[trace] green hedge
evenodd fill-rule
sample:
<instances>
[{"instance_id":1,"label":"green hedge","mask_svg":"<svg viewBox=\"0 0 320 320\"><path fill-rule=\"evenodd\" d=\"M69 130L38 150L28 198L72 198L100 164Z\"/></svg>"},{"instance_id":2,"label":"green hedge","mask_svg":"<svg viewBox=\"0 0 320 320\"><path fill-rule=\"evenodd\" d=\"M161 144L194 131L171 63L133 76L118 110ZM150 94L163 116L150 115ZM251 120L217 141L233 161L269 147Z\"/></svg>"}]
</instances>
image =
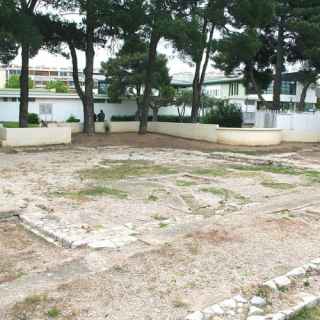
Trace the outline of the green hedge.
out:
<instances>
[{"instance_id":1,"label":"green hedge","mask_svg":"<svg viewBox=\"0 0 320 320\"><path fill-rule=\"evenodd\" d=\"M161 115L159 116L158 117L158 122L170 122L179 123L180 121L179 117L177 116L165 115ZM131 115L127 116L112 116L110 121L117 122L136 121L135 115ZM183 121L185 123L191 123L191 117L185 117ZM148 121L152 122L152 116L148 116Z\"/></svg>"},{"instance_id":2,"label":"green hedge","mask_svg":"<svg viewBox=\"0 0 320 320\"><path fill-rule=\"evenodd\" d=\"M226 104L222 102L215 107L211 108L209 112L201 119L201 123L208 124L216 124L220 126L221 127L240 128L242 127L243 119L242 112L240 108L232 104Z\"/></svg>"},{"instance_id":3,"label":"green hedge","mask_svg":"<svg viewBox=\"0 0 320 320\"><path fill-rule=\"evenodd\" d=\"M33 125L37 125L41 122L40 121L38 114L34 113L28 113L28 124Z\"/></svg>"}]
</instances>

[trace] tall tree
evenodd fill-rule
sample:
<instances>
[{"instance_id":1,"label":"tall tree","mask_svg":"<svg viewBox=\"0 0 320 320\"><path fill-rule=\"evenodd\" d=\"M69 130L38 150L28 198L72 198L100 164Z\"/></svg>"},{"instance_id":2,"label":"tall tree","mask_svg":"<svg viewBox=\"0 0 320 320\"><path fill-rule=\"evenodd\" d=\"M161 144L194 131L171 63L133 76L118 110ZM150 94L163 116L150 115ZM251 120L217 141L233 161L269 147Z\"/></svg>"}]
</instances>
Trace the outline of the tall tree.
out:
<instances>
[{"instance_id":1,"label":"tall tree","mask_svg":"<svg viewBox=\"0 0 320 320\"><path fill-rule=\"evenodd\" d=\"M82 17L82 21L78 24L78 29L82 31L84 36L83 37L78 33L61 36L65 39L69 46L73 64L73 74L76 89L83 104L84 110L84 132L90 135L94 134L95 130L94 121L94 98L93 94L94 82L93 77L95 53L95 45L99 43L104 44L109 36L114 34L113 14L112 10L113 6L117 1L107 0L53 0L55 7L59 10L76 12ZM85 53L85 67L84 71L85 79L85 89L83 91L80 85L78 74L79 73L77 52L76 49L82 49ZM68 21L73 25L72 21Z\"/></svg>"},{"instance_id":2,"label":"tall tree","mask_svg":"<svg viewBox=\"0 0 320 320\"><path fill-rule=\"evenodd\" d=\"M7 63L15 57L18 53L18 46L14 39L12 34L8 28L10 21L15 13L15 2L10 0L3 0L0 4L0 62Z\"/></svg>"},{"instance_id":3,"label":"tall tree","mask_svg":"<svg viewBox=\"0 0 320 320\"><path fill-rule=\"evenodd\" d=\"M20 127L28 127L28 112L29 90L29 62L30 58L40 47L40 40L39 31L34 23L34 19L35 11L37 6L41 0L21 0L17 2L19 6L18 9L19 18L22 23L16 33L16 38L20 44L21 50L21 62L20 85L20 99L19 122Z\"/></svg>"},{"instance_id":4,"label":"tall tree","mask_svg":"<svg viewBox=\"0 0 320 320\"><path fill-rule=\"evenodd\" d=\"M42 0L15 0L11 1L5 0L2 3L6 18L1 18L2 22L0 25L0 36L4 41L1 46L8 50L7 53L1 53L2 60L9 61L14 58L19 46L21 49L21 61L20 84L20 97L19 120L19 127L28 127L28 110L29 88L28 84L29 76L29 58L38 51L40 47L41 38L38 29L35 24L34 20L37 6ZM11 23L11 21L15 21L15 23Z\"/></svg>"},{"instance_id":5,"label":"tall tree","mask_svg":"<svg viewBox=\"0 0 320 320\"><path fill-rule=\"evenodd\" d=\"M147 57L147 49L144 43L140 43L142 44L136 47L136 52L127 49L128 44L125 45L115 58L111 59L104 63L102 63L102 70L106 75L108 86L108 93L110 98L115 101L118 101L121 97L126 96L135 97L137 104L136 120L140 120L144 82L148 58ZM159 92L160 89L170 85L171 78L169 76L169 71L167 65L167 58L163 55L158 55L156 59L154 70L151 81L152 90Z\"/></svg>"},{"instance_id":6,"label":"tall tree","mask_svg":"<svg viewBox=\"0 0 320 320\"><path fill-rule=\"evenodd\" d=\"M197 122L198 120L202 90L203 85L210 58L212 58L216 48L216 41L214 41L214 36L215 32L223 27L226 22L225 9L227 1L225 0L208 0L204 1L197 1L191 8L190 15L186 16L178 25L181 29L176 32L174 39L175 46L184 57L190 58L195 66L195 70L193 82L193 93L191 117L193 122Z\"/></svg>"},{"instance_id":7,"label":"tall tree","mask_svg":"<svg viewBox=\"0 0 320 320\"><path fill-rule=\"evenodd\" d=\"M223 70L228 74L241 70L244 76L244 83L248 91L257 94L260 102L264 103L263 90L267 88L272 80L271 58L274 50L270 50L270 46L268 34L270 24L274 15L274 5L273 1L263 2L259 0L237 0L228 2L228 13L229 21L223 33L223 37L218 43L218 53L214 59L217 67Z\"/></svg>"},{"instance_id":8,"label":"tall tree","mask_svg":"<svg viewBox=\"0 0 320 320\"><path fill-rule=\"evenodd\" d=\"M122 7L126 9L129 16L133 9L135 13L139 12L139 14L130 18L137 21L127 20L133 23L126 32L127 23L124 27L124 33L133 33L138 36L147 43L148 50L147 61L144 83L144 90L142 102L140 126L139 131L140 134L144 134L147 132L148 118L151 97L152 95L152 77L155 66L157 54L157 50L160 40L164 38L171 40L174 38L178 29L177 27L180 22L180 18L190 14L190 8L198 0L192 0L188 1L182 0L123 0Z\"/></svg>"},{"instance_id":9,"label":"tall tree","mask_svg":"<svg viewBox=\"0 0 320 320\"><path fill-rule=\"evenodd\" d=\"M306 0L304 1L298 0L294 2L293 10L295 17L294 19L290 19L289 26L295 36L291 52L289 53L288 60L290 62L296 62L298 61L301 67L297 75L297 80L304 85L301 94L299 103L297 107L298 111L305 111L305 102L308 90L311 85L316 83L319 78L320 70L320 41L319 37L320 29L320 5L318 1L312 0Z\"/></svg>"}]
</instances>

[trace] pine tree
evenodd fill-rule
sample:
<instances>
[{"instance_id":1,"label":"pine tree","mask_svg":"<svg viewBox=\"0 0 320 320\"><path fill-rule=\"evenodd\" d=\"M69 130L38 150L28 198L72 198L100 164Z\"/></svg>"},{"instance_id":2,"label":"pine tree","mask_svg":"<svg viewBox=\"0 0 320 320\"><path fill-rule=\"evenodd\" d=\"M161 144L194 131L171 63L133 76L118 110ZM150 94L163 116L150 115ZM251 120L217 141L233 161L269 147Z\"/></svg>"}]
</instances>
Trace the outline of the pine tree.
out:
<instances>
[{"instance_id":1,"label":"pine tree","mask_svg":"<svg viewBox=\"0 0 320 320\"><path fill-rule=\"evenodd\" d=\"M274 4L272 1L266 2L262 2L258 0L237 0L229 2L228 7L229 27L226 28L223 34L223 38L218 42L218 52L214 59L217 67L229 74L240 71L244 74L244 83L248 91L257 94L261 103L264 103L263 92L269 85L272 79L272 72L270 60L273 52L270 48L268 33L268 28L273 17L274 9Z\"/></svg>"}]
</instances>

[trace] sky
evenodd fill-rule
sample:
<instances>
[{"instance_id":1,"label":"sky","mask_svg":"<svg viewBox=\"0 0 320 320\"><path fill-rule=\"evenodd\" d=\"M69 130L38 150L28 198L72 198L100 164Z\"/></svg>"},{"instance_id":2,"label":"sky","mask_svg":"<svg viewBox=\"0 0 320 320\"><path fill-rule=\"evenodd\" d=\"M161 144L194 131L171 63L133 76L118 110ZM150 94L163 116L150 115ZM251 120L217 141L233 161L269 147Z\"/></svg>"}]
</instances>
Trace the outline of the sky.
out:
<instances>
[{"instance_id":1,"label":"sky","mask_svg":"<svg viewBox=\"0 0 320 320\"><path fill-rule=\"evenodd\" d=\"M159 45L158 53L165 53L168 58L168 66L170 71L170 75L177 74L175 73L193 72L194 68L191 64L184 61L179 56L172 48L172 47L169 43L162 41ZM71 59L67 59L59 55L54 55L44 50L41 50L36 57L32 58L30 62L30 66L35 67L52 67L56 68L65 67L72 67ZM96 48L95 65L95 69L100 69L101 62L108 60L110 57L114 56L115 52L111 52L106 48ZM85 56L83 52L78 52L79 67L84 69L85 63ZM12 64L19 65L21 64L21 59L19 55L12 61ZM215 70L210 66L208 72Z\"/></svg>"}]
</instances>

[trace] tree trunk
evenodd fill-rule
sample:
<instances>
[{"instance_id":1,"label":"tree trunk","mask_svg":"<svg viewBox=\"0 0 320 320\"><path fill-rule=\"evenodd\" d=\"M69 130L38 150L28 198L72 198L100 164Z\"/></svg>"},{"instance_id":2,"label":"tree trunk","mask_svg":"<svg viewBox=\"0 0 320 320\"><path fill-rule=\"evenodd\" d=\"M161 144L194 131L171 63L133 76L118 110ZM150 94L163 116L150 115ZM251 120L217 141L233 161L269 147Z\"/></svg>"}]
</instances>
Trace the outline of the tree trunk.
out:
<instances>
[{"instance_id":1,"label":"tree trunk","mask_svg":"<svg viewBox=\"0 0 320 320\"><path fill-rule=\"evenodd\" d=\"M199 84L199 78L195 76L195 78L193 84L193 91L192 104L191 119L192 123L198 123L200 105L201 103L201 87Z\"/></svg>"},{"instance_id":2,"label":"tree trunk","mask_svg":"<svg viewBox=\"0 0 320 320\"><path fill-rule=\"evenodd\" d=\"M85 103L84 108L84 132L92 136L95 132L94 113L94 100L93 91L94 83L93 79L94 61L95 52L94 49L94 26L95 20L93 3L87 0L87 19L86 42L86 50L85 54L86 58L86 66L84 71L85 75L85 95L84 99Z\"/></svg>"},{"instance_id":3,"label":"tree trunk","mask_svg":"<svg viewBox=\"0 0 320 320\"><path fill-rule=\"evenodd\" d=\"M76 50L72 42L68 43L72 61L73 73L73 79L75 87L75 88L80 99L82 101L83 107L84 109L85 101L84 96L85 96L80 84L79 77L78 61L77 56Z\"/></svg>"},{"instance_id":4,"label":"tree trunk","mask_svg":"<svg viewBox=\"0 0 320 320\"><path fill-rule=\"evenodd\" d=\"M148 63L146 73L145 83L144 84L145 88L143 97L143 101L141 111L141 117L140 121L139 134L146 134L147 132L148 120L150 101L151 96L152 92L152 87L151 83L153 71L157 53L157 48L160 38L161 37L154 32L153 32L151 36L149 50L148 59Z\"/></svg>"},{"instance_id":5,"label":"tree trunk","mask_svg":"<svg viewBox=\"0 0 320 320\"><path fill-rule=\"evenodd\" d=\"M158 113L159 109L157 107L153 107L152 109L153 113L153 117L152 121L155 122L159 121L158 120Z\"/></svg>"},{"instance_id":6,"label":"tree trunk","mask_svg":"<svg viewBox=\"0 0 320 320\"><path fill-rule=\"evenodd\" d=\"M21 54L22 62L20 80L20 96L19 117L19 127L24 128L28 127L28 109L29 87L29 57L30 47L28 43L22 43L22 48L21 46L22 51Z\"/></svg>"},{"instance_id":7,"label":"tree trunk","mask_svg":"<svg viewBox=\"0 0 320 320\"><path fill-rule=\"evenodd\" d=\"M275 75L273 93L273 107L271 107L275 110L280 110L281 106L281 96L282 78L282 74L284 62L284 51L283 47L284 43L284 19L285 18L281 17L279 23L278 37L277 46L277 53L276 60Z\"/></svg>"},{"instance_id":8,"label":"tree trunk","mask_svg":"<svg viewBox=\"0 0 320 320\"><path fill-rule=\"evenodd\" d=\"M196 63L196 69L194 78L193 83L193 95L192 102L191 121L194 123L198 122L199 118L199 112L201 103L201 99L202 89L205 79L205 77L212 49L212 41L214 33L215 27L213 24L210 29L209 35L207 35L208 20L205 18L202 31L203 41L203 45L199 60ZM206 51L205 59L201 71L201 66L205 51Z\"/></svg>"},{"instance_id":9,"label":"tree trunk","mask_svg":"<svg viewBox=\"0 0 320 320\"><path fill-rule=\"evenodd\" d=\"M303 112L304 112L305 108L305 102L307 94L307 92L309 88L312 83L313 82L309 82L304 85L304 86L301 94L299 103L297 107L298 111Z\"/></svg>"},{"instance_id":10,"label":"tree trunk","mask_svg":"<svg viewBox=\"0 0 320 320\"><path fill-rule=\"evenodd\" d=\"M262 94L262 91L255 78L254 74L254 70L252 65L249 66L250 70L249 72L251 81L255 91L257 93L259 100L259 101L264 102L265 102L265 100Z\"/></svg>"}]
</instances>

